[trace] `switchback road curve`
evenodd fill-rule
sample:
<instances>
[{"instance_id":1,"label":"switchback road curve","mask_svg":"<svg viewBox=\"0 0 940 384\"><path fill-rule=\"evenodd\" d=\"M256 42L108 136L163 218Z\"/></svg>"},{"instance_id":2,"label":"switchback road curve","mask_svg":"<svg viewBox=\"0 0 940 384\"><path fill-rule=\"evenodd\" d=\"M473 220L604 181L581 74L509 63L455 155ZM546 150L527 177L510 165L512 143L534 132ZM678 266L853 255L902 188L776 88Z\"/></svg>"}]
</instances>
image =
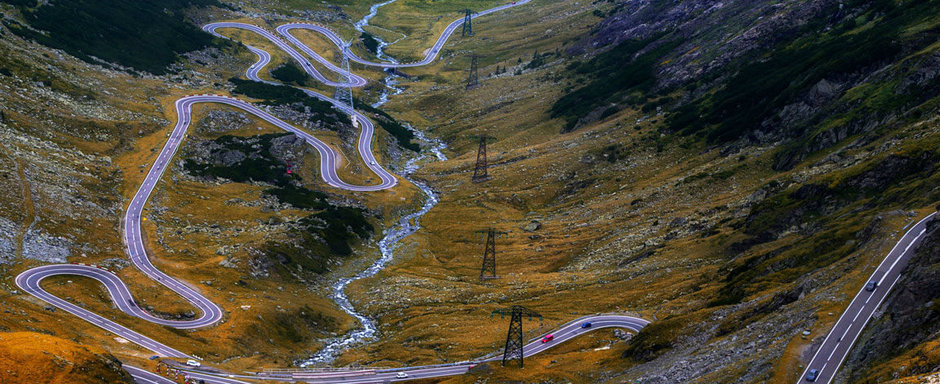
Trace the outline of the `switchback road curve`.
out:
<instances>
[{"instance_id":1,"label":"switchback road curve","mask_svg":"<svg viewBox=\"0 0 940 384\"><path fill-rule=\"evenodd\" d=\"M16 284L26 292L134 342L165 356L176 357L188 357L184 353L161 344L106 319L58 298L41 289L39 284L44 278L55 275L80 275L98 280L108 289L118 308L129 314L154 323L182 329L198 328L214 324L222 319L223 313L219 307L194 289L154 267L149 259L142 239L141 216L143 208L183 140L192 120L192 106L197 103L219 103L242 109L282 129L297 134L318 150L321 158L321 175L325 182L338 188L359 191L372 191L390 188L397 183L397 179L371 160L367 166L380 177L382 183L372 186L356 186L344 182L337 176L335 163L340 156L331 147L307 133L246 102L229 97L214 95L193 95L176 100L177 124L130 203L124 218L123 234L128 254L136 267L149 277L175 292L200 309L202 317L191 321L174 321L157 318L140 309L133 300L125 284L113 274L94 267L68 264L37 267L26 271L17 276ZM371 155L367 146L360 146L361 152Z\"/></svg>"},{"instance_id":2,"label":"switchback road curve","mask_svg":"<svg viewBox=\"0 0 940 384\"><path fill-rule=\"evenodd\" d=\"M281 49L301 65L302 69L314 78L328 85L336 87L362 87L368 83L365 79L337 66L324 58L294 36L289 32L295 29L305 29L317 32L325 36L329 40L351 60L364 65L386 68L395 68L416 67L429 64L436 59L444 45L449 39L464 22L463 17L450 23L428 51L423 59L412 63L386 63L369 61L359 57L344 47L348 44L329 28L315 24L307 23L290 23L279 26L275 29L287 42L265 29L255 25L237 22L222 22L212 23L202 26L204 30L219 37L228 38L218 32L217 29L230 28L240 29L253 32L263 37ZM253 65L246 74L249 78L258 81L264 81L257 77L258 71L270 62L270 56L260 48L247 47L261 58L259 62ZM329 79L315 68L309 60L289 44L292 44L305 54L334 72L350 80L345 82L340 82ZM472 19L510 8L527 4L532 0L522 0L491 8L471 15Z\"/></svg>"},{"instance_id":3,"label":"switchback road curve","mask_svg":"<svg viewBox=\"0 0 940 384\"><path fill-rule=\"evenodd\" d=\"M463 24L465 20L461 18L453 21L446 27L440 36L428 51L423 59L412 63L390 63L372 62L359 57L347 49L344 54L351 60L364 65L387 68L396 68L415 67L427 65L435 60L446 42ZM301 48L304 52L320 61L322 58L293 36L290 31L296 29L305 29L315 31L323 35L338 47L343 47L346 42L328 28L316 24L304 23L287 23L276 28L277 32L291 43ZM526 4L532 0L522 0L491 8L471 15L472 19L510 8ZM341 69L339 73L345 73Z\"/></svg>"},{"instance_id":4,"label":"switchback road curve","mask_svg":"<svg viewBox=\"0 0 940 384\"><path fill-rule=\"evenodd\" d=\"M339 82L329 79L315 68L310 61L291 46L277 36L263 28L251 24L232 22L220 22L203 25L203 30L223 38L227 38L215 30L222 28L231 28L247 30L255 33L263 37L288 54L291 58L300 63L303 70L317 80L329 86L336 87L361 87L367 85L367 80L362 77L346 71L320 56L304 44L298 41L294 44L315 60L333 71L349 78L349 82ZM254 70L255 75L269 60L269 55L262 65L256 64L249 70ZM264 51L254 47L249 48L257 54ZM343 45L337 45L342 49ZM253 80L259 80L256 76Z\"/></svg>"}]
</instances>

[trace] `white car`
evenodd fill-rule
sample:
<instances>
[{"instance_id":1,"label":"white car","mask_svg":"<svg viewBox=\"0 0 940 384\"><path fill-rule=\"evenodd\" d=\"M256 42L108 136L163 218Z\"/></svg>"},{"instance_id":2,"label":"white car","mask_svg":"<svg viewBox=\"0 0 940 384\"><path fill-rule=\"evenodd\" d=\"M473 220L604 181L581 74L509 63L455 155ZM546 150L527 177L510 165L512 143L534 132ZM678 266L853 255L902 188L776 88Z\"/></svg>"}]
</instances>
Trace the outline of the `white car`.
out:
<instances>
[{"instance_id":1,"label":"white car","mask_svg":"<svg viewBox=\"0 0 940 384\"><path fill-rule=\"evenodd\" d=\"M399 372L396 374L396 378L401 379L408 378L409 376L404 372Z\"/></svg>"},{"instance_id":2,"label":"white car","mask_svg":"<svg viewBox=\"0 0 940 384\"><path fill-rule=\"evenodd\" d=\"M199 367L202 365L199 362L191 359L190 359L186 361L186 365L189 366L195 367Z\"/></svg>"}]
</instances>

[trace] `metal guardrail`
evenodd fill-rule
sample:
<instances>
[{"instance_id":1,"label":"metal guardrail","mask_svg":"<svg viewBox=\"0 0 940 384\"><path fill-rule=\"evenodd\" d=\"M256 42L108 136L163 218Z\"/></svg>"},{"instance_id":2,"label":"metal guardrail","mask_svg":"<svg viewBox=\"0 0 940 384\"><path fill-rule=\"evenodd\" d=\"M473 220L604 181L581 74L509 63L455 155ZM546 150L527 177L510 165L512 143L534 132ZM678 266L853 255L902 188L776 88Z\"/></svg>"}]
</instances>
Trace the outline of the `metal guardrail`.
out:
<instances>
[{"instance_id":1,"label":"metal guardrail","mask_svg":"<svg viewBox=\"0 0 940 384\"><path fill-rule=\"evenodd\" d=\"M324 367L320 368L264 368L257 374L279 374L302 373L322 373L345 372L374 371L388 369L383 367Z\"/></svg>"}]
</instances>

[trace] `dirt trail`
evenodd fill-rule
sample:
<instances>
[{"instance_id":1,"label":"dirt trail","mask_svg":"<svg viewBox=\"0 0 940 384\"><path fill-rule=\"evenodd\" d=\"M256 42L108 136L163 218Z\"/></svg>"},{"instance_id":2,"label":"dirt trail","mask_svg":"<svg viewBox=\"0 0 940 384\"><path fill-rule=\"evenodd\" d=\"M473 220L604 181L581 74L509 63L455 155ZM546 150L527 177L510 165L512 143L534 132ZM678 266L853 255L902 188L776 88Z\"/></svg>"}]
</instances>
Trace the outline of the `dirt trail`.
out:
<instances>
[{"instance_id":1,"label":"dirt trail","mask_svg":"<svg viewBox=\"0 0 940 384\"><path fill-rule=\"evenodd\" d=\"M28 177L26 173L26 166L21 159L11 156L5 146L0 145L0 148L14 164L18 179L21 185L24 211L25 215L21 228L14 238L16 245L16 258L22 258L24 246L24 239L27 232L37 223L39 218L35 213L35 208L32 196Z\"/></svg>"}]
</instances>

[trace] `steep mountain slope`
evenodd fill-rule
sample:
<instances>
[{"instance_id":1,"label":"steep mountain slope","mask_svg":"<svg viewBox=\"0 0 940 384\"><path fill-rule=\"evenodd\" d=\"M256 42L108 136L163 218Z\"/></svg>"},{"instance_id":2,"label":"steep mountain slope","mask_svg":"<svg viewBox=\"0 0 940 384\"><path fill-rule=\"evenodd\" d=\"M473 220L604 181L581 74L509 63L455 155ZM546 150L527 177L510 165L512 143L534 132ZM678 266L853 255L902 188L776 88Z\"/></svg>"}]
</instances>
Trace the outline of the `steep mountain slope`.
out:
<instances>
[{"instance_id":1,"label":"steep mountain slope","mask_svg":"<svg viewBox=\"0 0 940 384\"><path fill-rule=\"evenodd\" d=\"M537 357L536 371L496 370L505 379L559 378L590 383L610 374L612 382L793 382L848 300L893 244L897 231L913 220L935 210L940 197L936 68L936 4L917 2L733 2L663 2L534 3L534 7L478 23L476 39L463 39L444 53L445 60L434 68L411 70L404 95L388 104L393 111L451 142L456 159L428 166L422 174L444 197L398 265L362 289L360 300L384 322L387 340L369 349L369 356L385 359L392 350L406 362L460 360L500 348L501 330L485 314L495 307L521 302L559 322L580 313L628 310L658 319L629 344L611 344L624 360L600 359L600 366L582 365L593 352L569 353L562 373L549 369L553 357ZM478 281L482 242L474 231L491 226L506 231L497 262L501 280ZM485 133L497 137L489 147L492 181L476 184L469 182L476 150L474 135ZM483 88L467 91L455 88L466 75L466 55L482 54ZM589 33L566 25L594 25Z\"/></svg>"},{"instance_id":2,"label":"steep mountain slope","mask_svg":"<svg viewBox=\"0 0 940 384\"><path fill-rule=\"evenodd\" d=\"M400 120L448 144L446 161L422 161L417 175L442 197L381 273L348 286L351 302L379 324L379 339L345 351L334 364L398 366L462 361L501 350L507 322L490 317L493 309L520 304L542 313L544 321L525 321L527 338L588 313L627 311L653 321L637 335L602 329L527 360L525 370L489 364L443 382L590 382L691 383L794 382L845 306L910 223L938 209L940 201L940 60L939 3L889 0L709 1L536 1L474 20L475 35L450 40L432 65L396 71L402 92L376 111L379 160L400 170L416 148ZM171 318L192 318L191 306L128 266L119 235L121 213L172 126L174 99L191 93L227 93L250 99L317 135L344 154L341 177L356 182L371 182L356 154L353 122L287 88L260 85L240 77L256 58L240 44L206 38L193 25L221 19L276 24L297 20L325 22L346 37L362 37L349 23L368 12L369 1L343 1L311 5L291 0L235 2L174 1L154 27L181 27L187 45L157 44L148 62L125 62L121 55L104 57L29 29L50 5L17 0L1 2L0 81L0 192L0 303L10 314L0 319L0 330L48 333L110 352L122 360L145 363L148 352L46 306L15 288L11 277L33 266L57 262L95 263L116 269L147 310ZM319 179L316 154L292 136L233 108L197 107L190 136L147 207L146 242L160 268L194 285L226 310L224 323L207 329L179 331L141 322L113 309L100 285L83 278L56 277L43 284L50 291L157 339L234 371L283 366L310 355L328 339L358 327L327 298L330 282L363 269L377 253L374 241L382 231L422 204L422 195L409 183L381 193L352 193L325 187ZM937 371L935 308L936 223L895 291L858 342L837 382L876 382ZM399 0L380 10L367 31L392 44L384 50L405 61L421 56L446 23L466 7L485 8L502 2ZM483 229L505 231L497 240L497 279L480 281ZM490 181L471 182L479 136L489 136ZM387 73L352 66L371 83L355 93L358 100L378 100ZM249 32L226 35L274 53L271 68L290 68L285 55ZM296 35L334 61L339 54L321 38L304 32ZM465 88L472 55L478 55L481 88ZM307 85L312 81L284 69L261 77ZM351 49L368 57L365 39Z\"/></svg>"}]
</instances>

